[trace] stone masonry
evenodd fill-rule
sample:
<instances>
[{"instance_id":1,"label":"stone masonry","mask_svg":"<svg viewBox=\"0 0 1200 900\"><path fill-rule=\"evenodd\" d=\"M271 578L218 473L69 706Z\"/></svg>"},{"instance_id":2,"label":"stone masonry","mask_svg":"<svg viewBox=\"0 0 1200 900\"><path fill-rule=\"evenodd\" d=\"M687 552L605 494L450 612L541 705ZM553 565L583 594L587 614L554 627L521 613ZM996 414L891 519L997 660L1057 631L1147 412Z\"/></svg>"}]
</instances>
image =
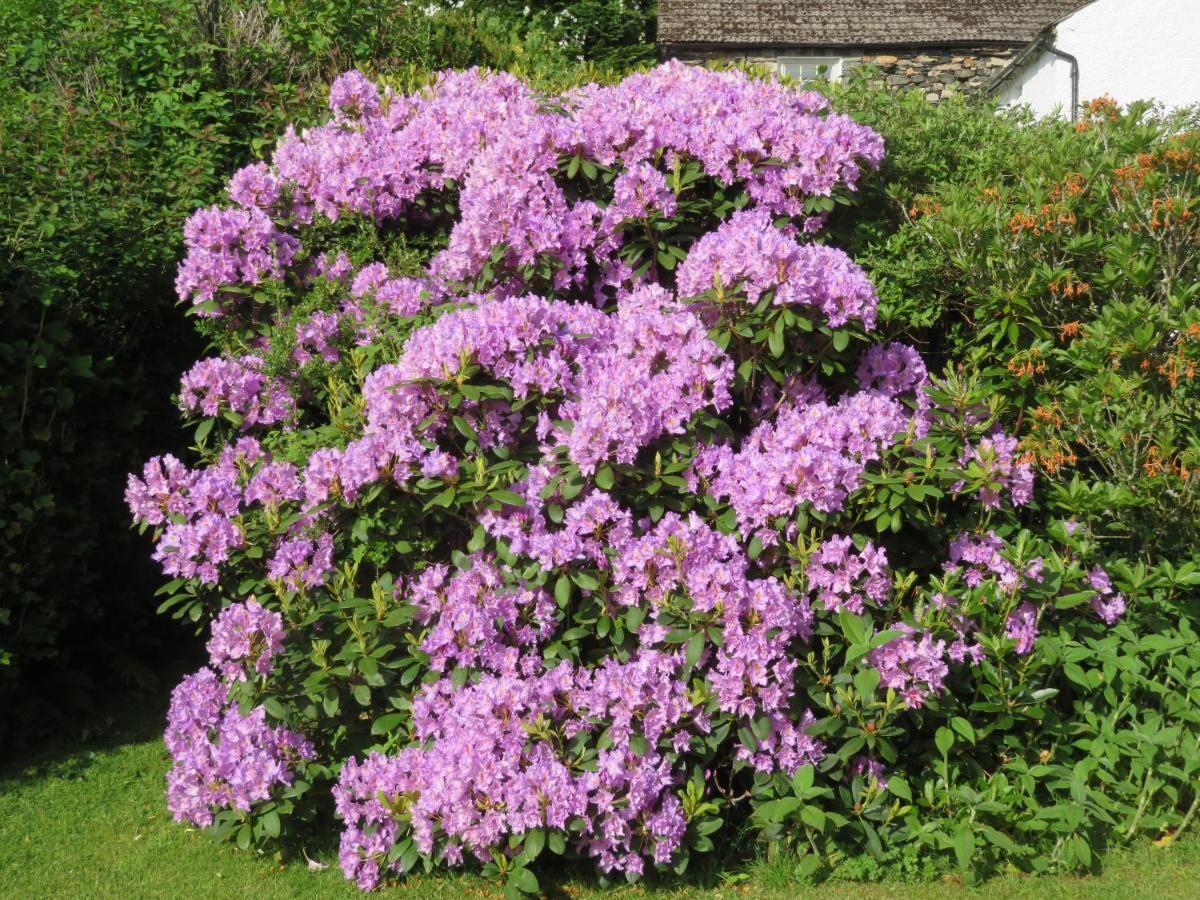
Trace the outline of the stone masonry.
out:
<instances>
[{"instance_id":1,"label":"stone masonry","mask_svg":"<svg viewBox=\"0 0 1200 900\"><path fill-rule=\"evenodd\" d=\"M979 46L981 47L920 49L902 47L868 50L848 48L784 48L777 51L760 48L747 52L682 50L664 55L673 56L689 63L725 59L775 68L779 57L838 57L842 58L841 77L845 80L857 66L872 65L879 70L879 80L891 90L920 90L929 101L936 102L955 92L966 93L978 92L1010 62L1019 48L1011 46Z\"/></svg>"},{"instance_id":2,"label":"stone masonry","mask_svg":"<svg viewBox=\"0 0 1200 900\"><path fill-rule=\"evenodd\" d=\"M928 99L935 102L956 91L968 93L978 92L1011 61L1016 50L1008 48L982 48L974 50L933 51L870 53L853 60L854 65L870 64L879 68L884 83L891 89L920 89ZM847 58L843 63L843 77L853 63Z\"/></svg>"}]
</instances>

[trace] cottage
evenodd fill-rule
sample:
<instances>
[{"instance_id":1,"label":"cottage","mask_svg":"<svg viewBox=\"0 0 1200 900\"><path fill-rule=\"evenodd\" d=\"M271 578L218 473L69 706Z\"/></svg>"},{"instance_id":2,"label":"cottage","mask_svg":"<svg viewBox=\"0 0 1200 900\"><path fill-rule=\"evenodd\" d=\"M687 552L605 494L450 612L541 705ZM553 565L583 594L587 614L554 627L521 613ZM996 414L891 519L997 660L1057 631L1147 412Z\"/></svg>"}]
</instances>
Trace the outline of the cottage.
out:
<instances>
[{"instance_id":1,"label":"cottage","mask_svg":"<svg viewBox=\"0 0 1200 900\"><path fill-rule=\"evenodd\" d=\"M1080 102L1106 95L1123 105L1136 100L1154 99L1169 107L1200 103L1200 3L1195 0L1094 0L1048 26L988 86L1003 102L1025 104L1040 116L1057 112L1074 113Z\"/></svg>"},{"instance_id":2,"label":"cottage","mask_svg":"<svg viewBox=\"0 0 1200 900\"><path fill-rule=\"evenodd\" d=\"M658 26L659 55L689 61L734 59L764 64L799 78L845 78L855 66L870 62L879 68L888 87L921 89L934 102L954 91L982 91L995 84L1025 48L1044 36L1046 28L1086 5L1087 0L660 0ZM1168 5L1200 6L1192 0L1163 1ZM1142 0L1129 0L1128 5L1138 6Z\"/></svg>"}]
</instances>

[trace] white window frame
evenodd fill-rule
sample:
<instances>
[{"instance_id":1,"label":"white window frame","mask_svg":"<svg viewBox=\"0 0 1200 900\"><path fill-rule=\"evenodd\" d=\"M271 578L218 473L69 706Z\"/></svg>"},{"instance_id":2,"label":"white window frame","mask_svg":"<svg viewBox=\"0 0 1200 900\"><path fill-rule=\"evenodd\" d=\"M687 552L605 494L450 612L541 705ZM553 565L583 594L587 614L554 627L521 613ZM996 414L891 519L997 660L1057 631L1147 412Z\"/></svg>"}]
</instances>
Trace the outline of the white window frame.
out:
<instances>
[{"instance_id":1,"label":"white window frame","mask_svg":"<svg viewBox=\"0 0 1200 900\"><path fill-rule=\"evenodd\" d=\"M780 74L786 74L801 82L819 80L837 81L841 78L843 58L838 56L816 55L806 55L802 56L777 56L777 67ZM818 71L821 67L825 68L824 74Z\"/></svg>"}]
</instances>

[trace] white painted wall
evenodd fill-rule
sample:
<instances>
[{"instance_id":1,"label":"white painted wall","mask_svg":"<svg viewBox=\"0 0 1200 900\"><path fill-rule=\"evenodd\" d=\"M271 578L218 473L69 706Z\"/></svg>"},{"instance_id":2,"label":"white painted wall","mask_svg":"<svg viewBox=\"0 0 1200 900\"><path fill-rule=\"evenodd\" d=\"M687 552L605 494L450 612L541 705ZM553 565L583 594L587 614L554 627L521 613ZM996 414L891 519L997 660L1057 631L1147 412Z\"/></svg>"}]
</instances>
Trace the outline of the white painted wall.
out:
<instances>
[{"instance_id":1,"label":"white painted wall","mask_svg":"<svg viewBox=\"0 0 1200 900\"><path fill-rule=\"evenodd\" d=\"M1058 24L1052 44L1079 60L1079 98L1082 103L1106 94L1124 105L1136 100L1153 99L1171 107L1200 103L1200 0L1095 0ZM1000 87L999 96L1003 103L1028 104L1037 115L1069 114L1071 92L1069 63L1044 52Z\"/></svg>"}]
</instances>

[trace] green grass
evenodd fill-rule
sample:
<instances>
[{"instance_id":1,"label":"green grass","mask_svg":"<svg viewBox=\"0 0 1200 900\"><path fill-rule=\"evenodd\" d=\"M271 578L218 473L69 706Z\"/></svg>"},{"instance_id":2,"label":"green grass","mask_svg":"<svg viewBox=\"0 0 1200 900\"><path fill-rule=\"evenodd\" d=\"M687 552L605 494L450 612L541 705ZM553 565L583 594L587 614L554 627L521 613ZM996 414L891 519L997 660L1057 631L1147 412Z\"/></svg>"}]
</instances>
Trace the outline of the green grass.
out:
<instances>
[{"instance_id":1,"label":"green grass","mask_svg":"<svg viewBox=\"0 0 1200 900\"><path fill-rule=\"evenodd\" d=\"M216 844L204 834L173 822L165 810L163 776L169 762L152 724L82 750L47 756L21 770L0 775L0 897L41 898L215 898L362 897L341 875L331 849L308 851L327 870L310 872L305 862L286 864ZM1200 897L1200 841L1193 836L1165 849L1146 846L1111 854L1101 874L1091 878L1051 877L1037 879L1015 876L994 879L973 890L951 880L919 885L835 883L807 889L792 882L788 863L753 862L740 873L705 872L699 879L712 885L635 886L603 891L591 880L556 879L549 895L558 898L702 897L751 898L936 898L969 896L983 898L1153 898L1159 900ZM386 891L386 895L420 898L478 898L502 896L498 884L474 875L445 874L409 879Z\"/></svg>"}]
</instances>

